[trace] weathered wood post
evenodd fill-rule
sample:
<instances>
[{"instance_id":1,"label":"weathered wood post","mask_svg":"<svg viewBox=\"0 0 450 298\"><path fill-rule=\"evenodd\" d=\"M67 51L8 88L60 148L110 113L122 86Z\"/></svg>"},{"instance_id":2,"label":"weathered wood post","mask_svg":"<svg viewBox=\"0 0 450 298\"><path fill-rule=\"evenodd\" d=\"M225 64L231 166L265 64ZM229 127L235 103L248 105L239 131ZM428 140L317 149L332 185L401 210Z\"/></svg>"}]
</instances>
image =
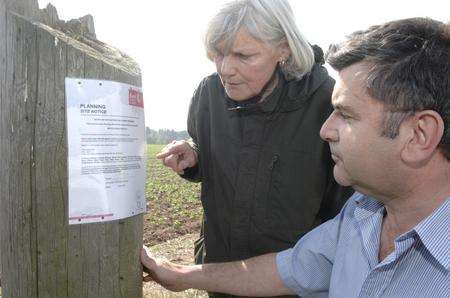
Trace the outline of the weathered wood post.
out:
<instances>
[{"instance_id":1,"label":"weathered wood post","mask_svg":"<svg viewBox=\"0 0 450 298\"><path fill-rule=\"evenodd\" d=\"M59 20L55 8L50 6L43 10L38 9L37 0L0 0L0 227L1 281L3 297L142 297L141 270L138 256L142 242L142 215L123 220L106 223L68 226L67 145L65 115L65 76L117 81L141 87L141 78L139 68L131 59L118 51L96 40L91 16L65 23Z\"/></svg>"}]
</instances>

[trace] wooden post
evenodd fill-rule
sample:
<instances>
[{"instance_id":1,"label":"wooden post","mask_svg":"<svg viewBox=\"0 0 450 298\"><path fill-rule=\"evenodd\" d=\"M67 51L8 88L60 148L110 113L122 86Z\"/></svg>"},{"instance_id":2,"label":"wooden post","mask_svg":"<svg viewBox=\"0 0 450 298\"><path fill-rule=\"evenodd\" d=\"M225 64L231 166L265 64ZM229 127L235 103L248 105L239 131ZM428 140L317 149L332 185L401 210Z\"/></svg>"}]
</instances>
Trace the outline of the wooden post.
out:
<instances>
[{"instance_id":1,"label":"wooden post","mask_svg":"<svg viewBox=\"0 0 450 298\"><path fill-rule=\"evenodd\" d=\"M123 220L100 224L68 225L67 148L65 110L65 76L111 80L142 86L139 68L130 58L116 50L95 40L92 25L84 26L83 22L91 18L66 23L57 19L56 10L52 7L39 11L36 0L0 0L0 224L1 284L3 297L142 297L141 268L139 261L139 254L142 243L142 215ZM32 21L44 22L50 26Z\"/></svg>"}]
</instances>

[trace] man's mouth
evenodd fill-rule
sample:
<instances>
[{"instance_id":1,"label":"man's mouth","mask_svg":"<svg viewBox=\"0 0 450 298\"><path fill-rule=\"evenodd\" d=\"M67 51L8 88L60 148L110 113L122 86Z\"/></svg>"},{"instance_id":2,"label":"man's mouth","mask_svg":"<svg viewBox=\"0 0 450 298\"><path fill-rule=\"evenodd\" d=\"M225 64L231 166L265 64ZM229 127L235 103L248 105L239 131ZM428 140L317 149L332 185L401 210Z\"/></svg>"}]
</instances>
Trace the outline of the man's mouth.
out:
<instances>
[{"instance_id":1,"label":"man's mouth","mask_svg":"<svg viewBox=\"0 0 450 298\"><path fill-rule=\"evenodd\" d=\"M331 153L332 160L336 163L340 160L338 156L333 153Z\"/></svg>"}]
</instances>

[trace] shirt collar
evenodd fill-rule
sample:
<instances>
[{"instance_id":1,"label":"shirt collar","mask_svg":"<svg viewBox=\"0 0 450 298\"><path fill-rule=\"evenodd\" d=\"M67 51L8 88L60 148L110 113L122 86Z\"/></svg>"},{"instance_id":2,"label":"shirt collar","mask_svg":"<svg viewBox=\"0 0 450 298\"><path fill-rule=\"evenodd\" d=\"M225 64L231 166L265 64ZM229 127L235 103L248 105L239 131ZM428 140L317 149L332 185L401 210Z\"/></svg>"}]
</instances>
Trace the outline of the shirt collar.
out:
<instances>
[{"instance_id":1,"label":"shirt collar","mask_svg":"<svg viewBox=\"0 0 450 298\"><path fill-rule=\"evenodd\" d=\"M423 220L410 231L399 237L402 238L409 237L416 233L424 245L431 254L446 270L450 269L450 203L450 196L441 206L436 209L433 213ZM356 205L354 213L355 219L358 221L362 220L379 212L380 208L384 208L383 204L368 196L363 195L359 193L355 193L354 198Z\"/></svg>"},{"instance_id":2,"label":"shirt collar","mask_svg":"<svg viewBox=\"0 0 450 298\"><path fill-rule=\"evenodd\" d=\"M379 208L384 208L384 205L373 198L370 197L359 193L355 193L354 195L354 199L356 203L356 205L354 213L355 219L358 221L362 220L376 213L381 209Z\"/></svg>"},{"instance_id":3,"label":"shirt collar","mask_svg":"<svg viewBox=\"0 0 450 298\"><path fill-rule=\"evenodd\" d=\"M414 229L419 236L422 242L427 249L433 256L446 270L450 270L450 197L429 216L420 222Z\"/></svg>"}]
</instances>

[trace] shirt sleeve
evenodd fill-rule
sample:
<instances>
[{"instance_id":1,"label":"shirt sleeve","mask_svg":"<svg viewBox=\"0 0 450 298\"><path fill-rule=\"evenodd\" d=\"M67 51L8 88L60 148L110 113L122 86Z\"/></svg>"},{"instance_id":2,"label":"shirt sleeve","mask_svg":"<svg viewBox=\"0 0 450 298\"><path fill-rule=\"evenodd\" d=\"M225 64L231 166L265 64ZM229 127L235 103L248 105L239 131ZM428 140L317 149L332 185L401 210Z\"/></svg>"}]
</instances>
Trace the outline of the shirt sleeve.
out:
<instances>
[{"instance_id":1,"label":"shirt sleeve","mask_svg":"<svg viewBox=\"0 0 450 298\"><path fill-rule=\"evenodd\" d=\"M345 205L343 209L335 218L330 220L319 226L301 238L293 248L281 252L277 254L276 259L277 268L280 276L285 285L300 296L312 296L314 297L327 296L329 288L332 269L339 236L339 229L342 223L345 212Z\"/></svg>"}]
</instances>

